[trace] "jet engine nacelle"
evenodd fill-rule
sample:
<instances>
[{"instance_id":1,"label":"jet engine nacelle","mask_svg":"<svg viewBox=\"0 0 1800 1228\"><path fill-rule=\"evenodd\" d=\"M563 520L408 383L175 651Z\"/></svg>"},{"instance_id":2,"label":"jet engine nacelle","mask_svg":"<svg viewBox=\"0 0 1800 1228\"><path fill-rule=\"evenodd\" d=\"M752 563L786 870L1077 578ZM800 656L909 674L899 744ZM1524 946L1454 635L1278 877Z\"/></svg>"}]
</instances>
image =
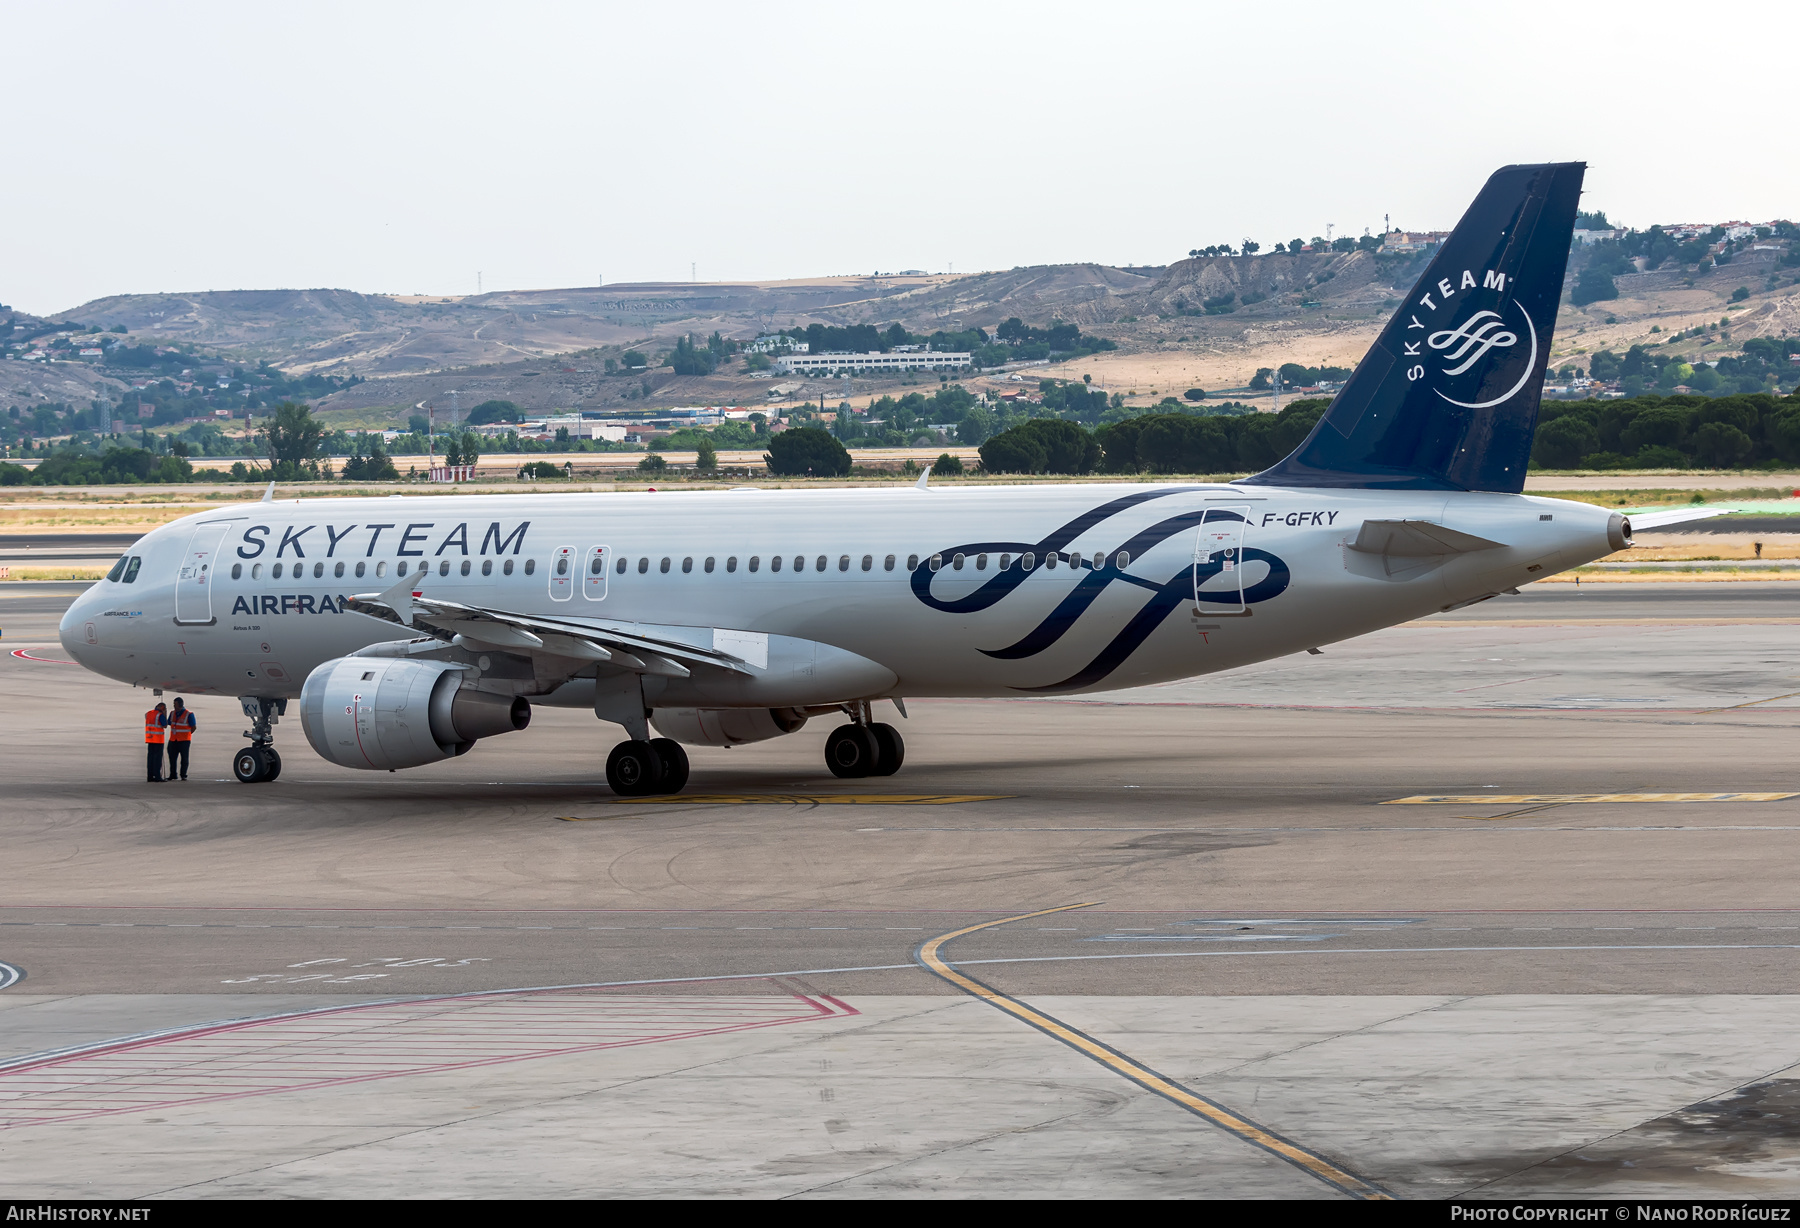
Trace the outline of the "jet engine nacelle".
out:
<instances>
[{"instance_id":1,"label":"jet engine nacelle","mask_svg":"<svg viewBox=\"0 0 1800 1228\"><path fill-rule=\"evenodd\" d=\"M441 662L369 657L346 657L325 662L310 673L301 692L301 722L308 741L322 757L343 767L386 771L419 766L465 753L478 738L524 729L530 722L531 707L525 699L481 692L464 685L465 668Z\"/></svg>"},{"instance_id":2,"label":"jet engine nacelle","mask_svg":"<svg viewBox=\"0 0 1800 1228\"><path fill-rule=\"evenodd\" d=\"M686 708L658 708L652 713L652 722L663 735L685 744L727 747L765 740L795 732L807 723L805 712L792 708L700 709Z\"/></svg>"}]
</instances>

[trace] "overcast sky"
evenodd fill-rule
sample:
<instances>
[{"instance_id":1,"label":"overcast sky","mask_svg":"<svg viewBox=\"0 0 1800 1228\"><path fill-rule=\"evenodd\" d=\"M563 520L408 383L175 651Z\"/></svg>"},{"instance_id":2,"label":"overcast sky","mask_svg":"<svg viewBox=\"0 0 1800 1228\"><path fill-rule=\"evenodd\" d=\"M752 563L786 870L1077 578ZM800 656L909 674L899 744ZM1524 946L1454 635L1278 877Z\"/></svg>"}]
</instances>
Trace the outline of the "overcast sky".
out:
<instances>
[{"instance_id":1,"label":"overcast sky","mask_svg":"<svg viewBox=\"0 0 1800 1228\"><path fill-rule=\"evenodd\" d=\"M279 287L460 294L492 290L663 280L757 279L910 269L972 271L1052 262L1165 263L1198 246L1380 228L1447 228L1497 165L1574 158L1590 163L1585 202L1628 224L1800 214L1790 119L1799 6L1618 3L1245 3L591 4L48 3L0 0L8 123L0 177L0 301L43 314L115 293Z\"/></svg>"}]
</instances>

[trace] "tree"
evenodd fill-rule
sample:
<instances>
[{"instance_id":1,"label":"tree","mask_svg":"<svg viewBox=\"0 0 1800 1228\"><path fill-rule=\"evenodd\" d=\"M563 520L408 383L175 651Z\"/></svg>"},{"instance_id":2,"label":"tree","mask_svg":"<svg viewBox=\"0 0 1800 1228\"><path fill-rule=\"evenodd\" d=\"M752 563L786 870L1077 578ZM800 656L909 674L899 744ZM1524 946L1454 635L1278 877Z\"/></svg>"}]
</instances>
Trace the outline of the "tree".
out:
<instances>
[{"instance_id":1,"label":"tree","mask_svg":"<svg viewBox=\"0 0 1800 1228\"><path fill-rule=\"evenodd\" d=\"M1260 248L1260 244L1246 237L1243 241L1242 246L1243 254L1247 256L1255 254Z\"/></svg>"},{"instance_id":2,"label":"tree","mask_svg":"<svg viewBox=\"0 0 1800 1228\"><path fill-rule=\"evenodd\" d=\"M648 360L644 354L635 350L628 350L621 355L620 362L625 368L630 369L644 368L648 366Z\"/></svg>"},{"instance_id":3,"label":"tree","mask_svg":"<svg viewBox=\"0 0 1800 1228\"><path fill-rule=\"evenodd\" d=\"M781 476L847 476L852 466L851 457L840 441L824 430L812 427L792 428L774 436L764 459L771 473Z\"/></svg>"},{"instance_id":4,"label":"tree","mask_svg":"<svg viewBox=\"0 0 1800 1228\"><path fill-rule=\"evenodd\" d=\"M994 434L996 423L992 411L978 405L967 410L957 428L957 441L967 446L979 446Z\"/></svg>"},{"instance_id":5,"label":"tree","mask_svg":"<svg viewBox=\"0 0 1800 1228\"><path fill-rule=\"evenodd\" d=\"M1571 295L1571 302L1578 307L1592 302L1617 299L1619 294L1611 274L1597 267L1591 266L1582 272Z\"/></svg>"},{"instance_id":6,"label":"tree","mask_svg":"<svg viewBox=\"0 0 1800 1228\"><path fill-rule=\"evenodd\" d=\"M669 355L668 364L678 376L710 375L713 371L716 359L714 353L708 348L695 347L691 334L678 338L675 350Z\"/></svg>"},{"instance_id":7,"label":"tree","mask_svg":"<svg viewBox=\"0 0 1800 1228\"><path fill-rule=\"evenodd\" d=\"M658 453L653 453L641 459L636 468L641 472L653 475L660 475L668 469L668 463L665 457Z\"/></svg>"},{"instance_id":8,"label":"tree","mask_svg":"<svg viewBox=\"0 0 1800 1228\"><path fill-rule=\"evenodd\" d=\"M1183 396L1187 400L1195 402L1205 401L1207 394L1205 390L1201 388L1190 388L1184 392Z\"/></svg>"},{"instance_id":9,"label":"tree","mask_svg":"<svg viewBox=\"0 0 1800 1228\"><path fill-rule=\"evenodd\" d=\"M467 419L468 425L479 425L497 423L518 423L524 420L524 411L510 400L491 399L478 405L471 410Z\"/></svg>"},{"instance_id":10,"label":"tree","mask_svg":"<svg viewBox=\"0 0 1800 1228\"><path fill-rule=\"evenodd\" d=\"M710 439L702 438L696 443L696 469L703 471L711 471L716 469L718 465L717 451Z\"/></svg>"},{"instance_id":11,"label":"tree","mask_svg":"<svg viewBox=\"0 0 1800 1228\"><path fill-rule=\"evenodd\" d=\"M962 459L958 456L946 452L940 454L932 464L932 471L934 475L961 475L964 471L964 465Z\"/></svg>"},{"instance_id":12,"label":"tree","mask_svg":"<svg viewBox=\"0 0 1800 1228\"><path fill-rule=\"evenodd\" d=\"M980 447L983 469L995 473L1033 473L1084 474L1092 472L1101 459L1101 448L1095 437L1075 423L1054 419L1034 419L1013 427L994 436Z\"/></svg>"},{"instance_id":13,"label":"tree","mask_svg":"<svg viewBox=\"0 0 1800 1228\"><path fill-rule=\"evenodd\" d=\"M289 481L318 477L318 457L325 426L314 418L309 406L289 401L277 405L272 415L257 432L265 445L271 464L272 476L278 480Z\"/></svg>"}]
</instances>

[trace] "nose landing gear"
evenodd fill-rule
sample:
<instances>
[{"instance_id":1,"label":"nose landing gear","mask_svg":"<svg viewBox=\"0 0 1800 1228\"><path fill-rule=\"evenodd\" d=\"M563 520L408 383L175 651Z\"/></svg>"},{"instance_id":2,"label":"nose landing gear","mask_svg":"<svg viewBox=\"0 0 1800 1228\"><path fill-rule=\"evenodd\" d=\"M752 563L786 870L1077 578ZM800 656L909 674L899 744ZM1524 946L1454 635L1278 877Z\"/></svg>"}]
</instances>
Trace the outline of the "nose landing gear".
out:
<instances>
[{"instance_id":1,"label":"nose landing gear","mask_svg":"<svg viewBox=\"0 0 1800 1228\"><path fill-rule=\"evenodd\" d=\"M241 707L252 723L251 729L244 732L244 736L252 739L251 745L239 750L233 760L233 774L240 783L265 783L274 781L281 773L281 758L272 744L272 727L285 712L286 702L285 698L269 698L250 696L239 696Z\"/></svg>"}]
</instances>

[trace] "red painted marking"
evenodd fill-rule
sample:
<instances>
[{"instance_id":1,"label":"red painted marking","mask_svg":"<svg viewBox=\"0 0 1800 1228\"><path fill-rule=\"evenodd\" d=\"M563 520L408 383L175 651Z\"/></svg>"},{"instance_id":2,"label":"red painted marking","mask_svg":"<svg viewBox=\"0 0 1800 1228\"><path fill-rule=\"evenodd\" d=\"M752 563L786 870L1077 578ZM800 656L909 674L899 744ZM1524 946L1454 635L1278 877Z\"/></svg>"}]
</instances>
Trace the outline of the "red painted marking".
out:
<instances>
[{"instance_id":1,"label":"red painted marking","mask_svg":"<svg viewBox=\"0 0 1800 1228\"><path fill-rule=\"evenodd\" d=\"M52 663L74 665L79 663L71 661L36 656L23 649L12 650L11 655L16 658L47 663Z\"/></svg>"},{"instance_id":2,"label":"red painted marking","mask_svg":"<svg viewBox=\"0 0 1800 1228\"><path fill-rule=\"evenodd\" d=\"M113 1042L0 1067L0 1129L462 1069L842 1017L859 1013L839 1000L821 995L775 993L746 997L626 994L614 991L536 990L463 995L410 1002L382 1002L193 1028Z\"/></svg>"}]
</instances>

